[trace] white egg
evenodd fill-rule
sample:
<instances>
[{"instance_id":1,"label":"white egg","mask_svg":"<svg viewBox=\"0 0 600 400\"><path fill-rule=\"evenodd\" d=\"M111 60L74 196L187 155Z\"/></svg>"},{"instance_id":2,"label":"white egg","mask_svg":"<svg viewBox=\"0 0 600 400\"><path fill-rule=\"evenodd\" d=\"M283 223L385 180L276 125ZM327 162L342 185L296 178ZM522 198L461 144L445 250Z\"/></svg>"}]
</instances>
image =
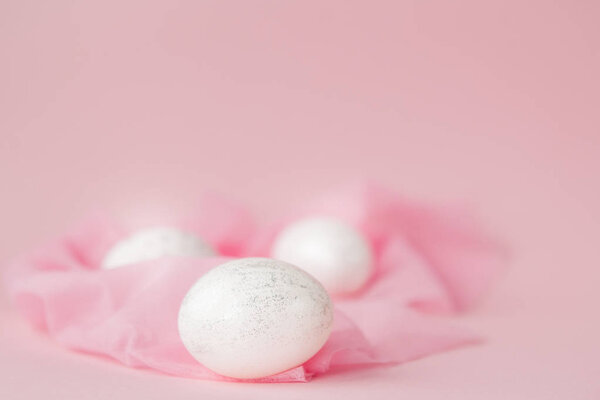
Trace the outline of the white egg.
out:
<instances>
[{"instance_id":1,"label":"white egg","mask_svg":"<svg viewBox=\"0 0 600 400\"><path fill-rule=\"evenodd\" d=\"M105 256L102 263L102 267L109 269L119 267L125 265L159 258L165 256L211 256L215 254L214 250L204 241L195 234L168 227L156 227L140 230L120 241L111 248Z\"/></svg>"},{"instance_id":2,"label":"white egg","mask_svg":"<svg viewBox=\"0 0 600 400\"><path fill-rule=\"evenodd\" d=\"M271 257L286 261L298 266L317 278L332 295L340 295L349 294L358 290L366 283L372 273L373 265L373 254L368 240L356 229L343 221L329 217L311 217L294 222L281 231L272 246Z\"/></svg>"},{"instance_id":3,"label":"white egg","mask_svg":"<svg viewBox=\"0 0 600 400\"><path fill-rule=\"evenodd\" d=\"M332 303L327 293L320 283L301 269L285 262L264 258L245 258L231 261L216 267L200 278L188 292L180 308L178 320L179 333L183 343L192 356L204 366L224 376L245 379L265 377L296 367L311 358L324 344L329 337L333 320Z\"/></svg>"}]
</instances>

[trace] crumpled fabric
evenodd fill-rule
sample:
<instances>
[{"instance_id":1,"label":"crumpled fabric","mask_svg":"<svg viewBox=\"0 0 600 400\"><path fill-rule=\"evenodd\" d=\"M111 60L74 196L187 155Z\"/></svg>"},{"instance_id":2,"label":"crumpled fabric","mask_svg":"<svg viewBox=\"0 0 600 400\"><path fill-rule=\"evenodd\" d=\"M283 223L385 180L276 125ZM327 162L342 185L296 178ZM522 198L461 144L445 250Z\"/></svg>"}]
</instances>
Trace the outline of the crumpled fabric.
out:
<instances>
[{"instance_id":1,"label":"crumpled fabric","mask_svg":"<svg viewBox=\"0 0 600 400\"><path fill-rule=\"evenodd\" d=\"M338 188L293 211L274 223L263 227L257 226L249 212L225 199L209 196L199 202L197 212L168 224L199 234L223 256L203 258L166 257L113 269L100 269L101 260L109 248L139 226L124 226L105 216L90 219L74 230L42 248L25 255L10 265L5 280L13 304L32 325L65 347L82 352L110 357L130 367L147 368L178 376L215 380L237 380L218 375L198 363L185 349L177 332L177 317L180 304L188 289L208 270L235 257L268 256L270 247L278 232L288 223L301 217L324 215L337 217L355 226L371 241L375 256L375 272L365 287L353 296L333 299L335 307L334 324L330 338L318 353L302 365L282 373L253 381L260 382L305 382L314 376L332 371L400 363L480 341L480 337L455 325L449 320L452 314L468 310L483 296L505 265L504 249L483 232L468 213L409 202L384 188L368 183L359 183Z\"/></svg>"}]
</instances>

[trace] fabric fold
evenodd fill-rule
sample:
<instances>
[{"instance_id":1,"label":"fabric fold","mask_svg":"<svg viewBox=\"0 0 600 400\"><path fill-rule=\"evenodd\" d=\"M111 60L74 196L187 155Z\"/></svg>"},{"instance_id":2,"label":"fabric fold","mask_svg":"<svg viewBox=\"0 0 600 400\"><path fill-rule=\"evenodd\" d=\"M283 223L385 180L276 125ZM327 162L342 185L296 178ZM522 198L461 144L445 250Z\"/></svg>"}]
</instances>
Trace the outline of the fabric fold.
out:
<instances>
[{"instance_id":1,"label":"fabric fold","mask_svg":"<svg viewBox=\"0 0 600 400\"><path fill-rule=\"evenodd\" d=\"M177 331L177 317L180 304L187 291L206 271L234 257L249 256L268 256L271 244L277 233L289 222L305 216L328 215L343 219L357 227L370 241L375 251L375 273L364 289L352 297L334 298L335 320L331 336L322 349L302 366L255 382L303 382L328 371L404 362L478 341L478 336L452 325L450 314L468 309L484 294L503 265L502 249L477 227L470 218L461 214L408 202L385 189L372 184L359 184L335 190L266 227L257 227L247 211L225 199L209 197L203 199L195 214L169 222L176 227L198 233L224 256L204 258L184 258L166 257L113 269L100 269L101 259L109 248L134 228L119 225L106 216L88 220L78 229L63 236L49 245L24 256L11 265L4 279L15 308L33 325L67 348L109 357L129 367L148 368L168 374L199 379L234 380L214 373L201 365L185 350Z\"/></svg>"}]
</instances>

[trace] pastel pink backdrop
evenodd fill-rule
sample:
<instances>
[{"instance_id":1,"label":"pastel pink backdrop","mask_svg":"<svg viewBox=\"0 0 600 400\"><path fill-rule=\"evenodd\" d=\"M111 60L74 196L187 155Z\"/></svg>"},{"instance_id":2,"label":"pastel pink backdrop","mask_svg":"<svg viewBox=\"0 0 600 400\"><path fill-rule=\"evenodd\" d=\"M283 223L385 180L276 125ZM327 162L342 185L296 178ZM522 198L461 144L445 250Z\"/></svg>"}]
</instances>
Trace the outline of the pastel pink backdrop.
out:
<instances>
[{"instance_id":1,"label":"pastel pink backdrop","mask_svg":"<svg viewBox=\"0 0 600 400\"><path fill-rule=\"evenodd\" d=\"M493 229L510 241L513 253L512 269L478 311L461 322L488 335L489 343L396 367L328 376L304 385L258 385L205 382L167 377L64 351L26 327L8 307L3 296L0 305L0 398L152 398L277 398L293 396L373 398L400 394L409 399L565 399L597 399L600 395L600 324L598 320L600 193L597 182L600 169L600 68L599 3L591 1L390 2L314 1L195 2L191 1L55 2L1 0L0 5L0 102L1 262L63 230L94 208L108 208L129 217L146 214L190 209L198 192L211 188L251 204L266 219L328 187L356 177L373 177L411 197L471 204Z\"/></svg>"}]
</instances>

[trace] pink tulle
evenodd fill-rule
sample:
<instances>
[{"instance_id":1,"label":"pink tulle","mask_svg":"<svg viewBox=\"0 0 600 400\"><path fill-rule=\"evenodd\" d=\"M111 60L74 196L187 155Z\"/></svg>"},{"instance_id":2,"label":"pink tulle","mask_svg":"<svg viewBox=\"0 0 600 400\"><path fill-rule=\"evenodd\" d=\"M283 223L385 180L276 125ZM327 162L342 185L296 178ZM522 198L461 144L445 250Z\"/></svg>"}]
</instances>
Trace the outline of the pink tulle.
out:
<instances>
[{"instance_id":1,"label":"pink tulle","mask_svg":"<svg viewBox=\"0 0 600 400\"><path fill-rule=\"evenodd\" d=\"M470 218L464 214L412 204L374 185L360 184L336 190L264 229L256 229L246 211L225 201L214 198L205 198L196 214L172 224L198 233L225 256L200 259L182 258L165 258L110 270L99 269L100 261L108 248L130 231L104 218L91 219L79 229L41 250L24 257L12 265L5 279L15 307L34 325L66 347L84 352L108 356L128 366L149 368L169 374L203 379L230 380L212 372L195 361L184 348L177 331L177 316L180 303L187 291L202 274L232 257L249 256L268 256L271 242L279 230L293 219L310 215L334 215L358 227L370 240L375 250L377 270L367 286L355 296L335 299L335 323L330 339L316 355L301 366L277 375L257 380L263 382L283 382L306 381L311 377L333 369L358 368L370 365L399 363L477 341L478 337L454 326L438 315L466 310L483 294L503 265L502 251L479 231Z\"/></svg>"}]
</instances>

